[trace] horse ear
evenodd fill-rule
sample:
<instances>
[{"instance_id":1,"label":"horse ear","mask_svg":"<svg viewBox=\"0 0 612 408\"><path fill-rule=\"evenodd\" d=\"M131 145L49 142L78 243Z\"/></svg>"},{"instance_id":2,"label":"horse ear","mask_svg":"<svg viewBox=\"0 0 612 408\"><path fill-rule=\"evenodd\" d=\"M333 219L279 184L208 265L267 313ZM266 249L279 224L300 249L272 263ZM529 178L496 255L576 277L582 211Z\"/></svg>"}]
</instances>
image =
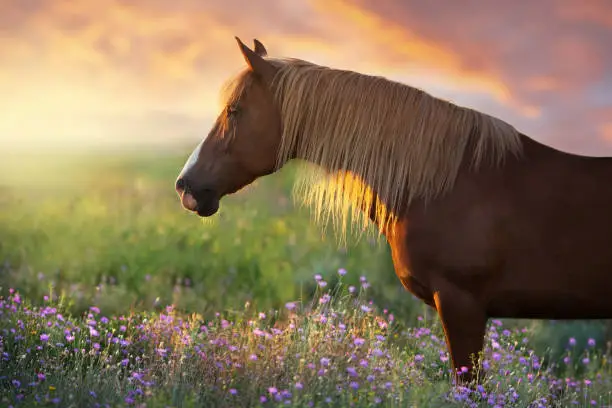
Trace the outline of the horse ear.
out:
<instances>
[{"instance_id":1,"label":"horse ear","mask_svg":"<svg viewBox=\"0 0 612 408\"><path fill-rule=\"evenodd\" d=\"M256 54L262 57L264 57L268 55L265 47L259 40L255 39L254 40L254 50Z\"/></svg>"},{"instance_id":2,"label":"horse ear","mask_svg":"<svg viewBox=\"0 0 612 408\"><path fill-rule=\"evenodd\" d=\"M266 82L269 83L273 80L274 76L276 73L276 68L272 64L267 61L261 56L247 47L238 37L235 37L247 64L252 71Z\"/></svg>"}]
</instances>

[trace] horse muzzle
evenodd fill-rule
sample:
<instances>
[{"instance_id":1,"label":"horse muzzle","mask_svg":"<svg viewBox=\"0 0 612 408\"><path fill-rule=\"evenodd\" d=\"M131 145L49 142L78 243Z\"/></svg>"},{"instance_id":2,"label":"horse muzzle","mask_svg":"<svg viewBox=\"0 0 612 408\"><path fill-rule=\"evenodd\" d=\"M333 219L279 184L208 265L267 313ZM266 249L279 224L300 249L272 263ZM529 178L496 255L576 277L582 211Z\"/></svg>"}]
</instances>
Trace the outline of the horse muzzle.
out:
<instances>
[{"instance_id":1,"label":"horse muzzle","mask_svg":"<svg viewBox=\"0 0 612 408\"><path fill-rule=\"evenodd\" d=\"M201 189L194 192L181 177L176 183L175 188L180 198L182 206L187 210L197 213L200 217L208 217L213 215L219 210L219 198L215 191L211 189Z\"/></svg>"}]
</instances>

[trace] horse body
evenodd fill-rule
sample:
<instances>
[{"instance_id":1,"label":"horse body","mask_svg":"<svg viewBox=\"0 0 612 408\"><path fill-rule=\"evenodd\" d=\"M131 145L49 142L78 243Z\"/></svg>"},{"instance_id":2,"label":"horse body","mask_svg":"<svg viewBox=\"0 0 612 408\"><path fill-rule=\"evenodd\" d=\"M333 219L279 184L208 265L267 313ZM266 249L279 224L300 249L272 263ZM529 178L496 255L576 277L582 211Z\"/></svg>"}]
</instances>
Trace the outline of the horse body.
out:
<instances>
[{"instance_id":1,"label":"horse body","mask_svg":"<svg viewBox=\"0 0 612 408\"><path fill-rule=\"evenodd\" d=\"M263 59L265 48L256 41L255 53L238 41L249 68L228 106L231 113L222 115L204 143L198 147L179 176L176 187L186 208L208 217L216 212L220 198L259 177L275 172L273 161L281 157L280 164L295 158L306 160L322 167L331 179L308 198L323 209L330 200L347 216L347 203L357 207L378 226L390 245L396 274L404 287L437 311L442 321L454 368L467 367L466 381L474 375L471 357L482 350L487 320L492 317L566 319L612 318L612 204L612 158L592 158L564 153L544 145L494 119L433 100L422 94L383 81L343 72L319 75L318 66L300 65L287 75L284 87L275 83L287 95L276 99L276 107L269 91L280 67ZM345 80L344 88L362 81L371 92L346 93L344 100L325 86L315 91L312 87ZM394 122L384 116L385 107L414 118L405 130L401 121ZM390 93L407 104L382 106L350 98L370 98L381 104ZM380 139L357 138L361 134L376 133ZM320 105L317 98L328 99L328 105ZM393 135L380 135L382 126ZM418 116L426 117L428 121L418 122Z\"/></svg>"},{"instance_id":2,"label":"horse body","mask_svg":"<svg viewBox=\"0 0 612 408\"><path fill-rule=\"evenodd\" d=\"M481 351L487 318L599 319L612 317L612 303L609 293L612 283L612 158L589 158L560 152L522 136L524 151L522 157L509 159L502 167L474 173L465 165L461 171L452 191L427 203L419 201L412 204L387 235L397 276L407 290L440 312L455 367L471 367L470 355Z\"/></svg>"},{"instance_id":3,"label":"horse body","mask_svg":"<svg viewBox=\"0 0 612 408\"><path fill-rule=\"evenodd\" d=\"M585 318L606 318L612 316L612 302L609 297L609 290L612 286L612 213L612 159L583 157L560 152L525 138L524 145L527 149L525 158L509 164L502 170L506 181L500 184L506 189L505 200L510 207L506 219L505 263L497 287L497 293L490 305L490 314L502 317L545 318L556 319Z\"/></svg>"},{"instance_id":4,"label":"horse body","mask_svg":"<svg viewBox=\"0 0 612 408\"><path fill-rule=\"evenodd\" d=\"M612 315L612 304L605 296L612 284L612 185L612 158L587 158L558 152L524 137L525 154L522 158L510 159L503 167L475 173L467 170L458 177L452 192L428 203L414 202L390 235L396 266L405 274L411 270L438 270L440 275L459 287L469 287L485 303L489 315L500 317L567 319L579 316L596 318ZM413 276L420 284L432 288L427 274L420 278ZM596 307L604 302L606 308Z\"/></svg>"}]
</instances>

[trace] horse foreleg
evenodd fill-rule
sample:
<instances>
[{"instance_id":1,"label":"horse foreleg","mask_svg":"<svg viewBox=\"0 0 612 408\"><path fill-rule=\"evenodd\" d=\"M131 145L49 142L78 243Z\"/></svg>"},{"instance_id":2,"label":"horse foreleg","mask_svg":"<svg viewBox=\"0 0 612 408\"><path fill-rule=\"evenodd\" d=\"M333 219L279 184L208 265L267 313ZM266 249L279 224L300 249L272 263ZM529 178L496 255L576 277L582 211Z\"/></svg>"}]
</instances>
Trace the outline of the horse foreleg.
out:
<instances>
[{"instance_id":1,"label":"horse foreleg","mask_svg":"<svg viewBox=\"0 0 612 408\"><path fill-rule=\"evenodd\" d=\"M444 328L446 341L450 354L457 384L461 383L465 384L473 381L476 377L474 362L478 361L479 354L483 348L487 319L484 309L470 293L450 285L446 285L434 292L434 302Z\"/></svg>"}]
</instances>

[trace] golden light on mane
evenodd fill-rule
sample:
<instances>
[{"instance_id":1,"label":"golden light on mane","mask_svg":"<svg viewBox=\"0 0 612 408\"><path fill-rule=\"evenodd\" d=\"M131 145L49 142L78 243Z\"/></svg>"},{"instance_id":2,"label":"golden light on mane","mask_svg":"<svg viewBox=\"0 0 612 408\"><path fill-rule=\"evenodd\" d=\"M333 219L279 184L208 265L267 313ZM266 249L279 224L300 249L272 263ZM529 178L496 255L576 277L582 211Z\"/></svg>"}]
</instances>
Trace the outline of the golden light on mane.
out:
<instances>
[{"instance_id":1,"label":"golden light on mane","mask_svg":"<svg viewBox=\"0 0 612 408\"><path fill-rule=\"evenodd\" d=\"M396 214L416 198L428 200L452 188L469 144L474 142L471 164L475 170L483 165L500 165L507 154L519 155L522 150L519 134L514 127L499 119L434 97L423 91L385 78L325 67L299 60L287 59L267 59L280 69L274 81L275 96L281 113L283 131L278 160L279 167L295 156L318 166L305 172L296 185L297 196L313 207L316 219L324 224L330 221L344 232L349 225L365 229L369 224L369 214L376 213L380 233L396 221Z\"/></svg>"}]
</instances>

